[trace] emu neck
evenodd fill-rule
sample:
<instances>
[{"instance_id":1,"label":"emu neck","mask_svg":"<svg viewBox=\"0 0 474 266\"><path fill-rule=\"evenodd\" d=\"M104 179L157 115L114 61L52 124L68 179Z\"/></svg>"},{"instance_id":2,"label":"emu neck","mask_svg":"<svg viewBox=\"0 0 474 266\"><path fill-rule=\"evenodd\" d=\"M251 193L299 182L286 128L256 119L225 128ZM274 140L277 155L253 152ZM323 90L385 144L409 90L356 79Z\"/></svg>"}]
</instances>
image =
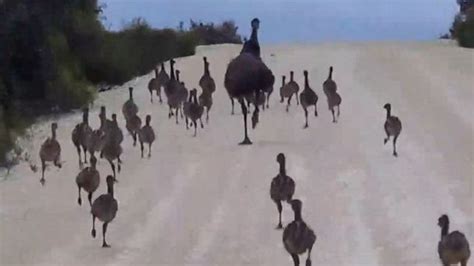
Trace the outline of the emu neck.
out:
<instances>
[{"instance_id":1,"label":"emu neck","mask_svg":"<svg viewBox=\"0 0 474 266\"><path fill-rule=\"evenodd\" d=\"M129 99L132 100L133 100L133 92L131 91L129 91Z\"/></svg>"},{"instance_id":2,"label":"emu neck","mask_svg":"<svg viewBox=\"0 0 474 266\"><path fill-rule=\"evenodd\" d=\"M308 88L309 88L309 84L308 77L309 76L305 75L305 89Z\"/></svg>"},{"instance_id":3,"label":"emu neck","mask_svg":"<svg viewBox=\"0 0 474 266\"><path fill-rule=\"evenodd\" d=\"M206 63L205 62L204 69L204 75L205 75L209 76L210 74L209 69L209 65Z\"/></svg>"},{"instance_id":4,"label":"emu neck","mask_svg":"<svg viewBox=\"0 0 474 266\"><path fill-rule=\"evenodd\" d=\"M158 77L158 69L155 69L155 77ZM163 70L163 67L162 68Z\"/></svg>"},{"instance_id":5,"label":"emu neck","mask_svg":"<svg viewBox=\"0 0 474 266\"><path fill-rule=\"evenodd\" d=\"M83 124L89 125L88 124L88 114L84 114L83 117Z\"/></svg>"},{"instance_id":6,"label":"emu neck","mask_svg":"<svg viewBox=\"0 0 474 266\"><path fill-rule=\"evenodd\" d=\"M282 85L285 85L285 78L282 78Z\"/></svg>"},{"instance_id":7,"label":"emu neck","mask_svg":"<svg viewBox=\"0 0 474 266\"><path fill-rule=\"evenodd\" d=\"M107 193L113 197L114 195L114 191L113 184L108 184L107 191Z\"/></svg>"},{"instance_id":8,"label":"emu neck","mask_svg":"<svg viewBox=\"0 0 474 266\"><path fill-rule=\"evenodd\" d=\"M279 172L281 175L285 175L286 174L286 170L285 163L284 161L279 163L281 164L280 165Z\"/></svg>"},{"instance_id":9,"label":"emu neck","mask_svg":"<svg viewBox=\"0 0 474 266\"><path fill-rule=\"evenodd\" d=\"M387 114L386 118L389 119L391 116L391 109L389 108L387 108Z\"/></svg>"},{"instance_id":10,"label":"emu neck","mask_svg":"<svg viewBox=\"0 0 474 266\"><path fill-rule=\"evenodd\" d=\"M175 76L174 65L173 63L170 63L170 78L174 80L175 80Z\"/></svg>"},{"instance_id":11,"label":"emu neck","mask_svg":"<svg viewBox=\"0 0 474 266\"><path fill-rule=\"evenodd\" d=\"M101 115L100 118L100 123L101 127L105 126L105 119L106 121L105 115Z\"/></svg>"},{"instance_id":12,"label":"emu neck","mask_svg":"<svg viewBox=\"0 0 474 266\"><path fill-rule=\"evenodd\" d=\"M160 65L161 67L161 71L165 71L165 67L163 61Z\"/></svg>"},{"instance_id":13,"label":"emu neck","mask_svg":"<svg viewBox=\"0 0 474 266\"><path fill-rule=\"evenodd\" d=\"M52 128L52 139L56 139L56 129Z\"/></svg>"},{"instance_id":14,"label":"emu neck","mask_svg":"<svg viewBox=\"0 0 474 266\"><path fill-rule=\"evenodd\" d=\"M178 71L176 74L176 79L179 83L180 79L180 75Z\"/></svg>"},{"instance_id":15,"label":"emu neck","mask_svg":"<svg viewBox=\"0 0 474 266\"><path fill-rule=\"evenodd\" d=\"M294 74L292 73L290 73L290 81L293 82L294 80Z\"/></svg>"},{"instance_id":16,"label":"emu neck","mask_svg":"<svg viewBox=\"0 0 474 266\"><path fill-rule=\"evenodd\" d=\"M255 27L254 29L253 27L250 39L251 40L255 42L258 42L258 31Z\"/></svg>"},{"instance_id":17,"label":"emu neck","mask_svg":"<svg viewBox=\"0 0 474 266\"><path fill-rule=\"evenodd\" d=\"M441 238L443 238L443 237L448 235L449 229L449 224L446 224L442 227L441 232Z\"/></svg>"},{"instance_id":18,"label":"emu neck","mask_svg":"<svg viewBox=\"0 0 474 266\"><path fill-rule=\"evenodd\" d=\"M146 126L150 126L150 121L148 119L146 122Z\"/></svg>"},{"instance_id":19,"label":"emu neck","mask_svg":"<svg viewBox=\"0 0 474 266\"><path fill-rule=\"evenodd\" d=\"M332 80L332 77L333 71L334 70L330 69L328 79L331 80Z\"/></svg>"},{"instance_id":20,"label":"emu neck","mask_svg":"<svg viewBox=\"0 0 474 266\"><path fill-rule=\"evenodd\" d=\"M302 219L301 210L294 210L294 220L297 221L302 221Z\"/></svg>"}]
</instances>

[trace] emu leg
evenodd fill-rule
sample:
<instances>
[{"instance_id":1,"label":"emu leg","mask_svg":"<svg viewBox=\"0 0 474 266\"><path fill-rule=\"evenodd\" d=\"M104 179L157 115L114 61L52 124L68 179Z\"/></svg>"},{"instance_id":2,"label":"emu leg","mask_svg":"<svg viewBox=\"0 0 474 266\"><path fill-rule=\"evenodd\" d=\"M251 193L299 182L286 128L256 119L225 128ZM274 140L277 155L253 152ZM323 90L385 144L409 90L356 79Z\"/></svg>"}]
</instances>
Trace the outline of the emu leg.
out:
<instances>
[{"instance_id":1,"label":"emu leg","mask_svg":"<svg viewBox=\"0 0 474 266\"><path fill-rule=\"evenodd\" d=\"M288 99L287 103L286 112L289 112L289 107L291 104L292 95L290 95L290 97Z\"/></svg>"},{"instance_id":2,"label":"emu leg","mask_svg":"<svg viewBox=\"0 0 474 266\"><path fill-rule=\"evenodd\" d=\"M299 258L297 254L290 254L294 262L294 266L299 266Z\"/></svg>"},{"instance_id":3,"label":"emu leg","mask_svg":"<svg viewBox=\"0 0 474 266\"><path fill-rule=\"evenodd\" d=\"M149 145L149 149L148 158L152 157L151 156L151 148L152 144L150 141Z\"/></svg>"},{"instance_id":4,"label":"emu leg","mask_svg":"<svg viewBox=\"0 0 474 266\"><path fill-rule=\"evenodd\" d=\"M122 162L120 158L120 156L117 157L118 165L118 173L122 172L121 171L121 166Z\"/></svg>"},{"instance_id":5,"label":"emu leg","mask_svg":"<svg viewBox=\"0 0 474 266\"><path fill-rule=\"evenodd\" d=\"M170 104L169 106L169 115L168 113L169 119L173 116L172 108Z\"/></svg>"},{"instance_id":6,"label":"emu leg","mask_svg":"<svg viewBox=\"0 0 474 266\"><path fill-rule=\"evenodd\" d=\"M304 128L308 128L309 124L308 126L308 112L306 107L302 108L304 109L305 117L305 123Z\"/></svg>"},{"instance_id":7,"label":"emu leg","mask_svg":"<svg viewBox=\"0 0 474 266\"><path fill-rule=\"evenodd\" d=\"M230 96L231 104L232 108L231 115L234 115L234 99L231 97Z\"/></svg>"},{"instance_id":8,"label":"emu leg","mask_svg":"<svg viewBox=\"0 0 474 266\"><path fill-rule=\"evenodd\" d=\"M314 244L311 244L308 249L308 256L306 262L306 266L310 266L312 265L311 258L311 253L313 245Z\"/></svg>"},{"instance_id":9,"label":"emu leg","mask_svg":"<svg viewBox=\"0 0 474 266\"><path fill-rule=\"evenodd\" d=\"M92 206L92 192L91 192L89 193L88 194L88 200L90 204L91 208Z\"/></svg>"},{"instance_id":10,"label":"emu leg","mask_svg":"<svg viewBox=\"0 0 474 266\"><path fill-rule=\"evenodd\" d=\"M81 188L78 184L78 201L77 199L78 205L80 205L82 204L81 193Z\"/></svg>"},{"instance_id":11,"label":"emu leg","mask_svg":"<svg viewBox=\"0 0 474 266\"><path fill-rule=\"evenodd\" d=\"M397 151L396 150L396 143L398 136L397 134L395 137L394 135L393 142L393 156L397 157L398 155Z\"/></svg>"},{"instance_id":12,"label":"emu leg","mask_svg":"<svg viewBox=\"0 0 474 266\"><path fill-rule=\"evenodd\" d=\"M141 152L141 158L145 157L143 156L144 152L144 146L142 141L140 142Z\"/></svg>"},{"instance_id":13,"label":"emu leg","mask_svg":"<svg viewBox=\"0 0 474 266\"><path fill-rule=\"evenodd\" d=\"M80 145L77 145L76 148L78 154L79 160L79 167L82 167L82 159Z\"/></svg>"},{"instance_id":14,"label":"emu leg","mask_svg":"<svg viewBox=\"0 0 474 266\"><path fill-rule=\"evenodd\" d=\"M84 155L84 163L88 164L87 163L88 161L87 160L87 147L86 146L82 146Z\"/></svg>"},{"instance_id":15,"label":"emu leg","mask_svg":"<svg viewBox=\"0 0 474 266\"><path fill-rule=\"evenodd\" d=\"M96 218L93 214L92 216L92 226L91 235L94 239L96 236L95 221Z\"/></svg>"},{"instance_id":16,"label":"emu leg","mask_svg":"<svg viewBox=\"0 0 474 266\"><path fill-rule=\"evenodd\" d=\"M390 137L390 135L387 129L385 129L386 135L387 136L384 140L384 145L387 143Z\"/></svg>"},{"instance_id":17,"label":"emu leg","mask_svg":"<svg viewBox=\"0 0 474 266\"><path fill-rule=\"evenodd\" d=\"M159 97L159 101L161 105L162 104L161 89L161 87L159 87L156 92L158 97Z\"/></svg>"},{"instance_id":18,"label":"emu leg","mask_svg":"<svg viewBox=\"0 0 474 266\"><path fill-rule=\"evenodd\" d=\"M44 175L45 169L46 167L45 162L44 160L41 160L42 168L42 176L40 180L41 185L43 185L44 187L45 181Z\"/></svg>"},{"instance_id":19,"label":"emu leg","mask_svg":"<svg viewBox=\"0 0 474 266\"><path fill-rule=\"evenodd\" d=\"M102 246L103 248L107 248L111 246L107 244L105 239L108 223L106 222L104 223L103 224L103 230L102 228L103 234L103 242Z\"/></svg>"},{"instance_id":20,"label":"emu leg","mask_svg":"<svg viewBox=\"0 0 474 266\"><path fill-rule=\"evenodd\" d=\"M277 229L281 229L283 228L281 219L282 207L281 201L277 201L276 204L277 204L277 208L279 213L279 222L276 228Z\"/></svg>"},{"instance_id":21,"label":"emu leg","mask_svg":"<svg viewBox=\"0 0 474 266\"><path fill-rule=\"evenodd\" d=\"M331 122L336 123L336 121L334 108L335 107L331 108L332 115L333 117L333 121Z\"/></svg>"},{"instance_id":22,"label":"emu leg","mask_svg":"<svg viewBox=\"0 0 474 266\"><path fill-rule=\"evenodd\" d=\"M114 162L113 164L112 160L108 160L113 172L114 181L117 182L116 176L116 172Z\"/></svg>"},{"instance_id":23,"label":"emu leg","mask_svg":"<svg viewBox=\"0 0 474 266\"><path fill-rule=\"evenodd\" d=\"M255 104L255 109L252 116L252 128L255 129L259 121L259 106L258 104L259 103ZM257 90L256 93L256 98L259 99L261 94L260 90Z\"/></svg>"},{"instance_id":24,"label":"emu leg","mask_svg":"<svg viewBox=\"0 0 474 266\"><path fill-rule=\"evenodd\" d=\"M195 130L194 129L194 133L193 137L196 137L197 135L197 121L193 121L194 128Z\"/></svg>"},{"instance_id":25,"label":"emu leg","mask_svg":"<svg viewBox=\"0 0 474 266\"><path fill-rule=\"evenodd\" d=\"M132 133L133 142L133 146L135 147L137 143L137 133L135 132Z\"/></svg>"},{"instance_id":26,"label":"emu leg","mask_svg":"<svg viewBox=\"0 0 474 266\"><path fill-rule=\"evenodd\" d=\"M152 104L153 102L153 90L151 89L149 90L150 94L150 98Z\"/></svg>"},{"instance_id":27,"label":"emu leg","mask_svg":"<svg viewBox=\"0 0 474 266\"><path fill-rule=\"evenodd\" d=\"M252 143L249 138L248 136L247 123L247 114L248 116L247 110L248 112L247 107L245 103L241 98L239 101L241 105L242 113L244 117L244 140L240 143L238 144L243 145L251 145Z\"/></svg>"},{"instance_id":28,"label":"emu leg","mask_svg":"<svg viewBox=\"0 0 474 266\"><path fill-rule=\"evenodd\" d=\"M179 117L178 113L179 115L179 107L177 107L175 111L176 123L176 124L180 124L179 123L178 119L179 120L178 116Z\"/></svg>"}]
</instances>

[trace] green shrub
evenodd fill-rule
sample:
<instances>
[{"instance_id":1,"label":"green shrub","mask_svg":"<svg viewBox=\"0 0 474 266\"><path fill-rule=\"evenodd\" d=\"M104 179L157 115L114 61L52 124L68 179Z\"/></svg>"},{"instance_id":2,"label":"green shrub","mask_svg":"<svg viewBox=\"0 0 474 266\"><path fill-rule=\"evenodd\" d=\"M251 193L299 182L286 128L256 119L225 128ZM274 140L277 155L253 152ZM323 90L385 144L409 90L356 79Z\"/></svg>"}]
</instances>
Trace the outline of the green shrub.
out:
<instances>
[{"instance_id":1,"label":"green shrub","mask_svg":"<svg viewBox=\"0 0 474 266\"><path fill-rule=\"evenodd\" d=\"M451 34L453 38L457 40L460 46L470 48L474 48L474 7L467 9L464 14L460 14L455 17L451 30Z\"/></svg>"},{"instance_id":2,"label":"green shrub","mask_svg":"<svg viewBox=\"0 0 474 266\"><path fill-rule=\"evenodd\" d=\"M54 68L52 77L48 80L45 100L58 107L64 110L69 110L74 108L78 108L90 102L94 96L94 90L89 82L85 79L79 62L71 52L65 35L58 32L54 32L49 36L48 45L51 51Z\"/></svg>"}]
</instances>

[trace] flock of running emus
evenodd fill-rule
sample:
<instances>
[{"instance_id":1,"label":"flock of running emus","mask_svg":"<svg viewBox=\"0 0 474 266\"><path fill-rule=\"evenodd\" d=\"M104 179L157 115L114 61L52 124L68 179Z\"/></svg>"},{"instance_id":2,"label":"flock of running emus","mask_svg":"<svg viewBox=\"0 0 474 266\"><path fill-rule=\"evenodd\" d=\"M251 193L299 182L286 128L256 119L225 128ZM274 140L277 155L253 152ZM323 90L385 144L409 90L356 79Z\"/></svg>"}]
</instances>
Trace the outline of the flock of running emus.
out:
<instances>
[{"instance_id":1,"label":"flock of running emus","mask_svg":"<svg viewBox=\"0 0 474 266\"><path fill-rule=\"evenodd\" d=\"M123 135L117 121L117 115L112 113L111 120L107 119L106 109L103 105L99 114L100 128L93 130L89 125L89 109L83 109L83 121L74 127L72 134L72 140L77 150L80 165L87 162L87 153L90 154L90 166L82 169L76 179L78 190L78 204L81 205L81 188L87 192L93 219L92 237L96 237L95 224L96 217L103 222L103 247L108 247L105 237L107 226L114 218L119 207L114 196L114 184L116 180L116 170L120 173ZM234 99L241 105L244 122L244 140L239 144L252 144L248 136L247 127L247 115L252 104L254 108L251 119L253 129L258 125L260 108L268 108L268 104L275 80L274 75L261 59L257 33L259 26L259 20L255 19L251 21L252 31L250 39L245 42L239 55L230 62L225 75L224 84L232 103L232 115L234 111ZM202 92L198 98L196 89L188 90L180 79L180 71L175 69L175 60L170 60L170 76L166 71L162 62L160 71L155 70L155 77L148 84L151 100L155 91L162 104L161 87L166 95L169 108L169 118L175 117L177 124L180 117L185 119L186 128L193 125L195 137L199 125L204 128L202 117L206 111L205 120L209 121L209 113L213 103L212 96L216 89L216 85L210 73L208 59L204 57L204 74L199 82ZM270 198L276 203L279 214L278 229L284 228L281 221L282 202L288 202L294 213L294 220L285 227L283 233L284 246L291 256L295 265L299 265L299 255L308 252L306 265L311 265L310 253L316 240L315 232L302 220L302 201L293 198L295 191L295 181L285 173L285 154L279 153L276 159L280 166L278 175L271 181ZM466 265L470 255L469 244L464 235L457 231L449 233L449 220L447 215L442 215L437 222L441 229L441 239L438 245L438 252L443 265L457 264ZM151 115L146 115L144 126L138 114L138 107L133 100L133 88L129 88L129 98L123 105L122 112L126 122L126 128L132 137L134 146L139 142L143 158L146 145L150 158L155 135L151 122ZM289 83L283 75L280 91L280 103L286 101L286 111L288 112L293 96L302 107L305 117L304 128L308 127L308 113L310 107L314 107L314 115L318 116L317 108L318 96L309 84L308 72L304 70L304 86L301 92L298 84L294 79L294 74L291 70ZM47 161L52 163L61 168L60 156L61 148L56 138L57 123L51 125L52 135L41 145L40 156L42 169L41 182L44 186L44 174ZM335 124L338 120L342 100L337 91L337 85L333 78L333 67L329 67L329 76L322 86L327 99L328 108L331 112ZM384 126L386 134L385 143L393 136L393 155L397 157L396 142L402 128L401 120L391 114L391 106L388 102L384 107L386 111L386 120ZM92 196L99 186L100 176L96 168L96 153L110 163L113 174L106 177L107 192L92 201ZM84 154L84 161L82 160L81 148Z\"/></svg>"}]
</instances>

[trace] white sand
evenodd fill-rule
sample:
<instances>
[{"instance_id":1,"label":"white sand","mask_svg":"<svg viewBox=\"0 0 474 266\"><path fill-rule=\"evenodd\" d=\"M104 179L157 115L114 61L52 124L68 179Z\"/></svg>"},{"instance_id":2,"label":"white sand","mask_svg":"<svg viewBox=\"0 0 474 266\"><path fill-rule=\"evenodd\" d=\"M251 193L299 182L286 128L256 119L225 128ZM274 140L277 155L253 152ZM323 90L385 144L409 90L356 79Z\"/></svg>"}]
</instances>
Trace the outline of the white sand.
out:
<instances>
[{"instance_id":1,"label":"white sand","mask_svg":"<svg viewBox=\"0 0 474 266\"><path fill-rule=\"evenodd\" d=\"M134 85L141 115L152 114L157 137L151 160L140 158L139 148L132 147L130 135L124 141L123 169L115 189L120 211L107 232L110 249L101 249L101 224L97 222L98 238L90 238L91 218L87 205L77 206L77 190L74 179L78 172L77 155L70 139L71 128L82 119L79 113L57 117L65 165L60 171L52 167L47 171L45 188L39 184L40 173L33 174L25 164L15 168L8 178L0 183L0 264L89 265L293 265L281 242L281 232L274 229L277 222L277 209L269 197L269 184L277 172L276 153L283 152L287 155L288 173L297 183L295 197L303 200L303 217L319 236L313 251L313 265L438 265L437 242L441 233L436 220L443 213L450 214L452 230L462 230L474 246L473 188L474 52L446 43L358 43L263 47L263 57L276 76L275 92L271 100L271 109L261 113L259 126L249 134L255 145L246 147L236 145L243 139L242 118L237 104L235 117L230 115L230 102L222 84L227 63L239 52L239 46L225 45L199 48L197 55L176 61L188 88L196 87L202 72L202 56L206 54L211 64L211 72L218 86L209 125L193 139L192 132L168 119L166 105L151 104L146 86L152 74L131 81L118 90L102 93L96 103L90 117L93 128L98 126L98 107L106 103L109 113L118 112L124 130L121 106L128 96L127 86ZM292 70L302 86L302 69L310 71L310 83L319 96L319 118L310 117L310 129L303 130L304 117L301 107L293 104L288 115L277 97L282 75ZM333 65L343 102L340 123L332 124L321 84L326 78L329 65ZM394 115L400 116L404 127L399 142L399 159L391 156L391 145L383 146L385 111L382 106L391 101ZM33 154L37 156L39 145L49 133L49 119L34 126L35 141ZM107 161L100 160L99 169L103 178L111 171ZM292 220L292 211L284 204L283 224ZM95 197L106 191L103 179Z\"/></svg>"}]
</instances>

